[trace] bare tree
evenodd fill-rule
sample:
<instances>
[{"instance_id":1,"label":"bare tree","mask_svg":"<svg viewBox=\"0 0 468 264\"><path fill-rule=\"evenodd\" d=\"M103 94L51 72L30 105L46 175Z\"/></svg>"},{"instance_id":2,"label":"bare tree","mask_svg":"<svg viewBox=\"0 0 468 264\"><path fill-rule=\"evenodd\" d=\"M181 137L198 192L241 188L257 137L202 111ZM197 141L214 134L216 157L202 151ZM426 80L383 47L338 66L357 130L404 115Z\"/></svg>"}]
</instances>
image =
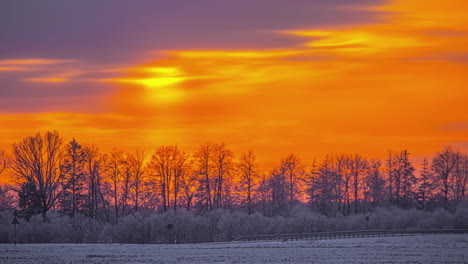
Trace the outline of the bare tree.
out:
<instances>
[{"instance_id":1,"label":"bare tree","mask_svg":"<svg viewBox=\"0 0 468 264\"><path fill-rule=\"evenodd\" d=\"M22 184L28 184L34 188L38 195L40 202L42 216L45 219L47 213L55 204L62 192L60 188L60 184L62 180L61 166L63 161L64 148L63 147L63 140L56 131L51 132L46 132L43 136L39 133L34 136L24 138L21 142L13 144L13 148L12 167L17 183Z\"/></svg>"},{"instance_id":2,"label":"bare tree","mask_svg":"<svg viewBox=\"0 0 468 264\"><path fill-rule=\"evenodd\" d=\"M344 164L343 175L343 185L344 189L343 191L344 199L343 214L348 216L351 212L351 182L352 176L351 169L352 171L351 160L351 156L349 155L342 155L342 160Z\"/></svg>"},{"instance_id":3,"label":"bare tree","mask_svg":"<svg viewBox=\"0 0 468 264\"><path fill-rule=\"evenodd\" d=\"M145 152L142 150L137 150L133 153L129 153L127 156L127 165L129 168L129 172L131 176L132 185L131 186L133 192L133 196L134 210L137 211L140 203L142 186L145 180L146 167L144 162L145 160Z\"/></svg>"},{"instance_id":4,"label":"bare tree","mask_svg":"<svg viewBox=\"0 0 468 264\"><path fill-rule=\"evenodd\" d=\"M394 194L394 181L395 170L393 153L390 150L388 153L388 157L386 161L386 168L388 179L387 178L388 188L388 194L389 202L390 206L392 206L394 202L393 198Z\"/></svg>"},{"instance_id":5,"label":"bare tree","mask_svg":"<svg viewBox=\"0 0 468 264\"><path fill-rule=\"evenodd\" d=\"M132 175L132 169L128 159L128 156L124 154L123 156L122 163L122 167L121 188L120 202L121 206L121 216L125 216L130 212L128 203L129 201L130 192Z\"/></svg>"},{"instance_id":6,"label":"bare tree","mask_svg":"<svg viewBox=\"0 0 468 264\"><path fill-rule=\"evenodd\" d=\"M259 203L260 205L261 213L264 215L270 215L272 214L270 210L271 206L270 207L271 195L269 183L269 180L267 176L268 175L261 175L260 178L259 182L256 188L255 189L256 199Z\"/></svg>"},{"instance_id":7,"label":"bare tree","mask_svg":"<svg viewBox=\"0 0 468 264\"><path fill-rule=\"evenodd\" d=\"M445 147L442 152L438 152L432 161L432 168L434 172L435 182L438 188L441 192L443 196L444 202L444 208L448 209L449 198L450 191L453 187L453 180L456 169L458 167L461 160L461 155L458 151L454 151L451 147Z\"/></svg>"},{"instance_id":8,"label":"bare tree","mask_svg":"<svg viewBox=\"0 0 468 264\"><path fill-rule=\"evenodd\" d=\"M368 162L365 158L358 154L355 154L351 156L349 163L350 168L350 172L352 176L352 181L354 196L354 203L355 213L358 213L358 205L360 188L361 184L361 180L368 168Z\"/></svg>"},{"instance_id":9,"label":"bare tree","mask_svg":"<svg viewBox=\"0 0 468 264\"><path fill-rule=\"evenodd\" d=\"M211 174L213 170L212 153L212 143L207 142L201 145L195 153L194 156L196 160L196 163L199 176L200 176L197 194L198 201L202 210L213 210L213 199L211 179Z\"/></svg>"},{"instance_id":10,"label":"bare tree","mask_svg":"<svg viewBox=\"0 0 468 264\"><path fill-rule=\"evenodd\" d=\"M468 156L466 155L460 154L459 160L457 163L455 170L453 181L453 189L455 204L455 206L464 199L468 181Z\"/></svg>"},{"instance_id":11,"label":"bare tree","mask_svg":"<svg viewBox=\"0 0 468 264\"><path fill-rule=\"evenodd\" d=\"M280 173L287 179L289 200L290 205L293 205L299 192L298 185L298 180L303 177L305 172L304 170L304 166L301 161L295 154L290 154L282 159L280 167Z\"/></svg>"},{"instance_id":12,"label":"bare tree","mask_svg":"<svg viewBox=\"0 0 468 264\"><path fill-rule=\"evenodd\" d=\"M174 210L176 209L179 190L180 179L184 172L184 168L187 157L186 153L179 149L177 145L171 146L161 146L157 148L150 161L149 166L158 183L163 204L163 210L166 211L171 205L171 197Z\"/></svg>"},{"instance_id":13,"label":"bare tree","mask_svg":"<svg viewBox=\"0 0 468 264\"><path fill-rule=\"evenodd\" d=\"M219 208L226 204L228 198L229 187L226 183L229 179L230 174L233 167L233 161L234 153L223 143L218 144L213 144L212 149L213 167L213 171L215 176L214 183L214 196L213 203L216 208Z\"/></svg>"},{"instance_id":14,"label":"bare tree","mask_svg":"<svg viewBox=\"0 0 468 264\"><path fill-rule=\"evenodd\" d=\"M0 175L7 170L10 166L10 159L7 155L4 150L0 150Z\"/></svg>"},{"instance_id":15,"label":"bare tree","mask_svg":"<svg viewBox=\"0 0 468 264\"><path fill-rule=\"evenodd\" d=\"M109 208L108 203L104 196L102 188L103 187L102 174L105 169L105 161L100 153L98 148L93 145L84 145L83 152L85 156L85 173L87 177L87 198L88 216L94 219L97 218L101 207L104 209L105 215L106 220L109 221Z\"/></svg>"},{"instance_id":16,"label":"bare tree","mask_svg":"<svg viewBox=\"0 0 468 264\"><path fill-rule=\"evenodd\" d=\"M337 211L340 212L344 206L344 189L343 191L344 185L344 174L346 170L346 164L347 160L346 155L342 154L338 155L334 158L334 164L335 171L333 180L334 184L333 185L337 207Z\"/></svg>"},{"instance_id":17,"label":"bare tree","mask_svg":"<svg viewBox=\"0 0 468 264\"><path fill-rule=\"evenodd\" d=\"M252 150L241 154L239 162L237 166L240 173L241 179L241 190L246 192L247 208L248 214L251 214L253 212L252 203L252 194L254 187L254 177L256 177L258 172L258 167L257 163L256 158Z\"/></svg>"},{"instance_id":18,"label":"bare tree","mask_svg":"<svg viewBox=\"0 0 468 264\"><path fill-rule=\"evenodd\" d=\"M174 178L173 176L174 181L173 186L173 208L175 212L178 206L180 187L181 189L181 182L187 172L189 172L189 168L187 166L188 155L183 151L182 151L176 146L173 156L173 172Z\"/></svg>"},{"instance_id":19,"label":"bare tree","mask_svg":"<svg viewBox=\"0 0 468 264\"><path fill-rule=\"evenodd\" d=\"M145 154L143 150L137 150L132 153L127 153L123 159L122 163L123 169L122 183L121 206L122 214L123 216L128 215L131 211L129 203L130 200L133 201L133 209L138 212L138 208L141 196L141 191L143 184L146 169L144 161L145 159Z\"/></svg>"},{"instance_id":20,"label":"bare tree","mask_svg":"<svg viewBox=\"0 0 468 264\"><path fill-rule=\"evenodd\" d=\"M320 208L319 207L319 199L318 201L319 186L317 185L319 174L319 170L317 165L316 164L316 159L314 158L312 163L312 167L309 173L306 174L306 178L305 183L307 186L307 190L306 190L308 197L307 197L309 205L310 205L312 209Z\"/></svg>"},{"instance_id":21,"label":"bare tree","mask_svg":"<svg viewBox=\"0 0 468 264\"><path fill-rule=\"evenodd\" d=\"M186 166L186 170L184 174L182 176L180 180L180 188L183 194L182 199L181 199L183 204L184 204L186 210L189 211L193 208L192 207L193 200L197 191L198 185L198 178L199 176L198 171L195 170L192 162L189 161L187 165Z\"/></svg>"},{"instance_id":22,"label":"bare tree","mask_svg":"<svg viewBox=\"0 0 468 264\"><path fill-rule=\"evenodd\" d=\"M118 222L120 205L119 198L120 189L120 185L122 180L122 176L124 172L123 169L123 151L115 149L107 155L105 155L104 160L105 172L107 180L111 183L112 187L111 196L113 197L114 203L115 222Z\"/></svg>"}]
</instances>

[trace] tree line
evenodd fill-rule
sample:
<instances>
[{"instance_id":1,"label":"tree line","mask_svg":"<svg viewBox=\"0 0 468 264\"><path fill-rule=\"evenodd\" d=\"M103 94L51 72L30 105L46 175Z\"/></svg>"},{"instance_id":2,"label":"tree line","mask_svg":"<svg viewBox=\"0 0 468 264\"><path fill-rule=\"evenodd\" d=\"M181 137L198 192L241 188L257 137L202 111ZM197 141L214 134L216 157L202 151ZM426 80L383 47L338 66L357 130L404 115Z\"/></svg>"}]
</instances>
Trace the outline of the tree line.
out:
<instances>
[{"instance_id":1,"label":"tree line","mask_svg":"<svg viewBox=\"0 0 468 264\"><path fill-rule=\"evenodd\" d=\"M65 141L57 131L35 134L13 144L11 154L7 155L5 151L0 151L0 174L9 173L14 180L14 184L0 188L0 210L15 210L16 215L27 220L36 215L41 215L45 221L49 211L74 218L78 216L117 224L120 219L130 215L181 210L200 215L219 209L244 212L248 215L257 213L267 217L274 216L288 216L296 206L308 206L311 210L326 216L337 216L369 213L381 207L409 209L413 208L430 211L440 208L453 211L466 197L468 177L468 155L447 146L430 159L424 159L417 174L407 150L389 152L385 160L369 159L359 154L343 154L327 155L320 163L314 160L307 164L294 154L288 154L281 159L277 167L266 173L262 171L252 150L237 155L224 143L207 142L200 145L194 153L187 153L176 145L158 146L152 154L139 150L127 152L116 149L105 153L93 144L81 144L78 140Z\"/></svg>"}]
</instances>

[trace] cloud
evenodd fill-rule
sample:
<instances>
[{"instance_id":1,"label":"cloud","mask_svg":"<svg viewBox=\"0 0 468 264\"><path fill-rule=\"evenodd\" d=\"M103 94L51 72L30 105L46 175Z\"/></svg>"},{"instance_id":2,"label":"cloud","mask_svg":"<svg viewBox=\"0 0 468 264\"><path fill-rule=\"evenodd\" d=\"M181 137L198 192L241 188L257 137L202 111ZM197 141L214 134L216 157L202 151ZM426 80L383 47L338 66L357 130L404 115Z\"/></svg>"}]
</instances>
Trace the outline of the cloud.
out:
<instances>
[{"instance_id":1,"label":"cloud","mask_svg":"<svg viewBox=\"0 0 468 264\"><path fill-rule=\"evenodd\" d=\"M288 57L290 56L303 54L307 51L295 50L238 50L240 51L234 50L183 50L179 51L166 51L167 54L187 58L234 58L257 59L267 58L284 57Z\"/></svg>"},{"instance_id":2,"label":"cloud","mask_svg":"<svg viewBox=\"0 0 468 264\"><path fill-rule=\"evenodd\" d=\"M77 63L77 60L60 60L54 59L32 58L27 59L10 59L0 60L0 72L22 72L39 71L54 65L60 65L73 63Z\"/></svg>"},{"instance_id":3,"label":"cloud","mask_svg":"<svg viewBox=\"0 0 468 264\"><path fill-rule=\"evenodd\" d=\"M85 73L79 70L72 70L70 71L66 71L62 72L60 71L49 73L52 75L41 77L32 77L24 78L23 81L28 82L49 83L62 83L72 81L73 78Z\"/></svg>"},{"instance_id":4,"label":"cloud","mask_svg":"<svg viewBox=\"0 0 468 264\"><path fill-rule=\"evenodd\" d=\"M0 72L5 71L3 72L18 71L27 71L31 70L30 68L26 67L10 66L0 66Z\"/></svg>"},{"instance_id":5,"label":"cloud","mask_svg":"<svg viewBox=\"0 0 468 264\"><path fill-rule=\"evenodd\" d=\"M27 77L21 77L17 79L28 82L51 83L60 83L69 81L70 77L78 75L82 73L81 71L73 70L68 70L65 68L76 67L80 62L77 60L53 59L32 58L28 59L14 59L0 60L0 71L9 72L13 71L16 72L22 72L22 76L29 76Z\"/></svg>"},{"instance_id":6,"label":"cloud","mask_svg":"<svg viewBox=\"0 0 468 264\"><path fill-rule=\"evenodd\" d=\"M45 65L56 64L71 63L78 62L75 60L59 60L53 59L35 58L32 58L28 59L12 59L0 60L0 65Z\"/></svg>"}]
</instances>

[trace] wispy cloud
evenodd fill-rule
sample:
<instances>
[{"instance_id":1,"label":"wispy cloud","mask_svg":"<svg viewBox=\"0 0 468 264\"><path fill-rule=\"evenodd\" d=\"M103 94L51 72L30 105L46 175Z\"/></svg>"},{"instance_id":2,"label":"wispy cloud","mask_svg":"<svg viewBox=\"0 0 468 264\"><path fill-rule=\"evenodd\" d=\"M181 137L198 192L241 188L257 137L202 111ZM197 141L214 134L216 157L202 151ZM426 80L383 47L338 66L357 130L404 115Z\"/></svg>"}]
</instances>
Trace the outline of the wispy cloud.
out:
<instances>
[{"instance_id":1,"label":"wispy cloud","mask_svg":"<svg viewBox=\"0 0 468 264\"><path fill-rule=\"evenodd\" d=\"M34 58L29 58L31 59L14 59L0 60L0 65L49 65L54 64L73 63L78 62L77 60L55 59Z\"/></svg>"},{"instance_id":2,"label":"wispy cloud","mask_svg":"<svg viewBox=\"0 0 468 264\"><path fill-rule=\"evenodd\" d=\"M28 71L32 70L32 69L28 67L12 66L0 66L0 73L1 71L5 72L9 72L24 71Z\"/></svg>"},{"instance_id":3,"label":"wispy cloud","mask_svg":"<svg viewBox=\"0 0 468 264\"><path fill-rule=\"evenodd\" d=\"M36 77L31 77L25 78L22 80L26 82L49 83L62 83L72 81L74 77L78 76L84 73L83 71L77 70L73 70L69 71L63 71L65 72L56 71L49 75Z\"/></svg>"}]
</instances>

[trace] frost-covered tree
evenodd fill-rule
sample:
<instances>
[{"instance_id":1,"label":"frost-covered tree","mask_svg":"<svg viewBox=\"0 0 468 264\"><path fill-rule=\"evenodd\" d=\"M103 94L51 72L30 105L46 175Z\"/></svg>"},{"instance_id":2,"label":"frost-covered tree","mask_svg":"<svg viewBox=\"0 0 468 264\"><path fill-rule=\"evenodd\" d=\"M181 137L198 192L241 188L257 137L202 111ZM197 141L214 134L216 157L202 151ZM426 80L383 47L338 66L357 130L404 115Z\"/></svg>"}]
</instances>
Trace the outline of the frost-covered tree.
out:
<instances>
[{"instance_id":1,"label":"frost-covered tree","mask_svg":"<svg viewBox=\"0 0 468 264\"><path fill-rule=\"evenodd\" d=\"M71 217L75 217L76 213L82 213L85 211L86 197L85 191L86 179L85 171L86 159L85 161L86 156L82 146L74 139L66 145L66 148L63 161L61 166L62 180L62 194L59 199L60 210Z\"/></svg>"},{"instance_id":2,"label":"frost-covered tree","mask_svg":"<svg viewBox=\"0 0 468 264\"><path fill-rule=\"evenodd\" d=\"M327 155L318 169L318 170L312 178L308 189L309 199L310 203L315 207L323 214L327 215L331 215L334 211L335 204L337 200L336 189L335 187L337 175L336 171L335 171L332 157Z\"/></svg>"},{"instance_id":3,"label":"frost-covered tree","mask_svg":"<svg viewBox=\"0 0 468 264\"><path fill-rule=\"evenodd\" d=\"M382 161L373 159L369 163L369 167L366 175L364 181L364 203L370 202L370 208L374 209L383 204L385 197L385 180L383 175L381 171Z\"/></svg>"},{"instance_id":4,"label":"frost-covered tree","mask_svg":"<svg viewBox=\"0 0 468 264\"><path fill-rule=\"evenodd\" d=\"M462 161L462 156L460 152L454 150L450 147L445 147L441 152L437 152L435 156L432 160L432 169L434 173L434 182L438 191L442 194L444 208L448 210L449 204L449 200L455 198L450 194L454 187L454 182L455 176Z\"/></svg>"},{"instance_id":5,"label":"frost-covered tree","mask_svg":"<svg viewBox=\"0 0 468 264\"><path fill-rule=\"evenodd\" d=\"M93 219L99 218L104 212L105 219L109 222L109 202L105 199L104 192L104 187L107 185L103 181L104 172L105 168L105 161L99 150L96 146L92 145L86 145L83 147L83 151L85 158L85 167L84 169L86 177L86 186L87 192L86 204L87 212L84 214Z\"/></svg>"},{"instance_id":6,"label":"frost-covered tree","mask_svg":"<svg viewBox=\"0 0 468 264\"><path fill-rule=\"evenodd\" d=\"M400 154L400 160L399 165L400 163L401 177L401 201L400 205L405 208L413 207L415 199L415 190L417 182L417 179L414 174L415 169L409 159L409 154L407 150L403 150Z\"/></svg>"},{"instance_id":7,"label":"frost-covered tree","mask_svg":"<svg viewBox=\"0 0 468 264\"><path fill-rule=\"evenodd\" d=\"M269 191L269 215L273 215L282 214L282 215L287 214L290 208L289 200L290 190L290 186L287 178L285 174L279 170L275 169L271 173L268 180L267 187Z\"/></svg>"},{"instance_id":8,"label":"frost-covered tree","mask_svg":"<svg viewBox=\"0 0 468 264\"><path fill-rule=\"evenodd\" d=\"M64 153L63 141L58 132L54 131L43 134L38 133L34 136L24 138L21 142L13 144L12 169L14 177L19 185L25 188L22 194L23 196L27 194L36 195L38 196L30 199L24 196L24 200L34 200L34 206L36 202L35 198L40 200L41 212L44 220L48 211L55 205L63 190L60 188L64 174L61 171Z\"/></svg>"},{"instance_id":9,"label":"frost-covered tree","mask_svg":"<svg viewBox=\"0 0 468 264\"><path fill-rule=\"evenodd\" d=\"M394 186L395 178L394 180L395 173L394 156L393 152L389 151L388 154L386 161L385 159L385 164L386 166L385 170L387 174L387 178L388 196L388 202L392 207L394 203Z\"/></svg>"},{"instance_id":10,"label":"frost-covered tree","mask_svg":"<svg viewBox=\"0 0 468 264\"><path fill-rule=\"evenodd\" d=\"M352 177L351 168L352 170L351 161L351 156L349 155L344 155L343 158L344 165L343 176L342 174L343 180L343 192L344 198L343 215L349 215L351 212L351 187Z\"/></svg>"},{"instance_id":11,"label":"frost-covered tree","mask_svg":"<svg viewBox=\"0 0 468 264\"><path fill-rule=\"evenodd\" d=\"M256 157L251 149L249 151L241 154L237 167L239 172L240 180L240 187L241 193L245 193L245 201L247 205L247 210L248 214L253 214L252 201L253 192L255 188L255 179L258 175L258 165L256 159Z\"/></svg>"},{"instance_id":12,"label":"frost-covered tree","mask_svg":"<svg viewBox=\"0 0 468 264\"><path fill-rule=\"evenodd\" d=\"M130 174L131 188L133 199L134 211L138 211L139 206L141 198L141 194L144 182L146 179L146 173L147 169L145 163L145 152L142 150L136 150L135 152L127 154L126 160L127 160L126 166L127 166L126 172Z\"/></svg>"},{"instance_id":13,"label":"frost-covered tree","mask_svg":"<svg viewBox=\"0 0 468 264\"><path fill-rule=\"evenodd\" d=\"M186 209L184 210L190 211L194 202L195 194L197 193L198 185L198 179L199 175L197 169L196 171L193 165L193 161L188 160L185 168L185 172L182 176L180 180L180 193L181 191L180 200L180 204Z\"/></svg>"},{"instance_id":14,"label":"frost-covered tree","mask_svg":"<svg viewBox=\"0 0 468 264\"><path fill-rule=\"evenodd\" d=\"M390 204L402 207L408 208L412 206L415 199L415 190L417 182L417 179L414 174L415 169L409 159L409 154L407 150L403 150L403 151L396 153L389 152L389 155L387 161L387 165L389 193Z\"/></svg>"},{"instance_id":15,"label":"frost-covered tree","mask_svg":"<svg viewBox=\"0 0 468 264\"><path fill-rule=\"evenodd\" d=\"M0 211L3 211L11 208L13 203L13 200L11 196L7 187L8 186L1 186L0 184ZM2 176L10 166L10 159L5 152L6 151L0 150L0 177L3 177Z\"/></svg>"},{"instance_id":16,"label":"frost-covered tree","mask_svg":"<svg viewBox=\"0 0 468 264\"><path fill-rule=\"evenodd\" d=\"M7 155L4 150L0 150L0 175L2 175L10 166L10 159Z\"/></svg>"},{"instance_id":17,"label":"frost-covered tree","mask_svg":"<svg viewBox=\"0 0 468 264\"><path fill-rule=\"evenodd\" d=\"M179 149L177 145L173 145L171 146L162 146L158 147L152 156L149 165L149 169L153 176L155 177L161 198L163 211L167 211L171 206L175 209L177 208L180 188L180 181L184 174L186 169L185 169L187 158L187 154Z\"/></svg>"},{"instance_id":18,"label":"frost-covered tree","mask_svg":"<svg viewBox=\"0 0 468 264\"><path fill-rule=\"evenodd\" d=\"M297 201L299 195L300 189L298 185L301 179L302 180L305 173L304 166L301 161L299 157L294 154L289 154L281 160L281 165L280 163L279 171L286 180L288 187L288 199L290 206L294 205Z\"/></svg>"},{"instance_id":19,"label":"frost-covered tree","mask_svg":"<svg viewBox=\"0 0 468 264\"><path fill-rule=\"evenodd\" d=\"M362 183L362 179L368 168L368 161L362 156L358 154L353 154L355 155L350 156L349 163L349 171L351 175L352 186L353 190L354 206L355 213L358 213L358 206L361 189Z\"/></svg>"},{"instance_id":20,"label":"frost-covered tree","mask_svg":"<svg viewBox=\"0 0 468 264\"><path fill-rule=\"evenodd\" d=\"M460 202L464 200L466 193L467 186L468 182L468 155L464 154L460 154L460 159L457 163L455 170L453 182L454 205L457 206Z\"/></svg>"},{"instance_id":21,"label":"frost-covered tree","mask_svg":"<svg viewBox=\"0 0 468 264\"><path fill-rule=\"evenodd\" d=\"M421 167L420 176L418 181L419 185L417 189L416 198L417 196L418 207L422 209L426 209L427 202L432 195L433 185L433 176L430 167L429 161L425 157L422 162Z\"/></svg>"},{"instance_id":22,"label":"frost-covered tree","mask_svg":"<svg viewBox=\"0 0 468 264\"><path fill-rule=\"evenodd\" d=\"M122 178L124 172L123 163L124 162L123 151L115 149L108 154L103 157L104 171L106 179L111 186L110 194L113 200L115 220L115 222L118 222L120 207L121 209L121 199L119 199L120 195L121 186Z\"/></svg>"},{"instance_id":23,"label":"frost-covered tree","mask_svg":"<svg viewBox=\"0 0 468 264\"><path fill-rule=\"evenodd\" d=\"M19 210L18 215L28 221L29 221L32 216L43 213L44 211L43 207L41 194L38 189L34 181L29 181L21 184L21 186L18 192L18 204Z\"/></svg>"},{"instance_id":24,"label":"frost-covered tree","mask_svg":"<svg viewBox=\"0 0 468 264\"><path fill-rule=\"evenodd\" d=\"M213 144L212 147L213 171L214 175L213 187L214 191L213 204L215 208L227 207L230 203L231 197L231 179L234 162L233 163L234 153L226 145L225 143L221 143L217 144Z\"/></svg>"},{"instance_id":25,"label":"frost-covered tree","mask_svg":"<svg viewBox=\"0 0 468 264\"><path fill-rule=\"evenodd\" d=\"M213 144L209 142L203 143L205 144L200 145L194 155L196 169L198 173L199 177L198 189L196 194L197 202L197 208L201 211L213 210L213 199L214 195L213 191L212 176L214 168L213 162L212 160Z\"/></svg>"},{"instance_id":26,"label":"frost-covered tree","mask_svg":"<svg viewBox=\"0 0 468 264\"><path fill-rule=\"evenodd\" d=\"M346 167L347 157L345 154L340 154L336 156L335 156L333 160L334 162L334 169L335 171L333 179L333 184L332 188L334 189L335 199L335 203L337 203L337 211L340 212L343 210L344 206L344 175L346 171Z\"/></svg>"},{"instance_id":27,"label":"frost-covered tree","mask_svg":"<svg viewBox=\"0 0 468 264\"><path fill-rule=\"evenodd\" d=\"M270 209L271 207L271 193L269 183L269 177L264 174L260 176L259 182L255 189L255 199L257 202L259 206L259 211L264 215L270 215L272 214Z\"/></svg>"}]
</instances>

